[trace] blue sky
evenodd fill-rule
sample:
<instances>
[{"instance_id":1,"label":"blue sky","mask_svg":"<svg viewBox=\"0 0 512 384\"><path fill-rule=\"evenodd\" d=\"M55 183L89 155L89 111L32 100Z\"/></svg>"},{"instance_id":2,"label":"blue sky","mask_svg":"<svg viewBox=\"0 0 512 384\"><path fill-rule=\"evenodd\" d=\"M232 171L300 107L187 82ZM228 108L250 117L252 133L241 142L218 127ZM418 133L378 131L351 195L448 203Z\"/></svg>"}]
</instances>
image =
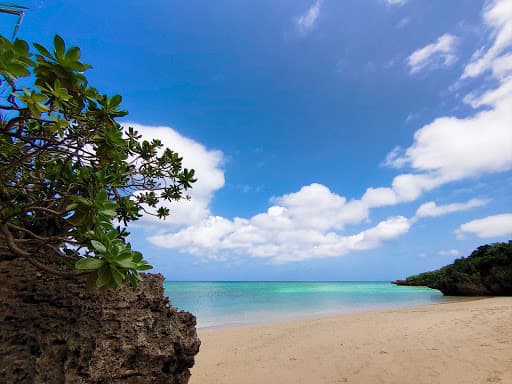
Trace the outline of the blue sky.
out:
<instances>
[{"instance_id":1,"label":"blue sky","mask_svg":"<svg viewBox=\"0 0 512 384\"><path fill-rule=\"evenodd\" d=\"M192 200L171 207L174 215L164 223L145 218L131 228L133 245L142 251L159 272L174 280L389 280L445 265L483 243L512 239L512 1L438 0L200 1L19 1L30 8L19 33L19 38L49 44L57 32L70 44L81 46L84 60L95 67L88 74L91 83L107 94L122 93L124 107L130 111L124 124L136 126L147 138L158 137L185 156L185 165L195 167L200 181L191 193ZM16 20L10 16L1 16L3 34Z\"/></svg>"}]
</instances>

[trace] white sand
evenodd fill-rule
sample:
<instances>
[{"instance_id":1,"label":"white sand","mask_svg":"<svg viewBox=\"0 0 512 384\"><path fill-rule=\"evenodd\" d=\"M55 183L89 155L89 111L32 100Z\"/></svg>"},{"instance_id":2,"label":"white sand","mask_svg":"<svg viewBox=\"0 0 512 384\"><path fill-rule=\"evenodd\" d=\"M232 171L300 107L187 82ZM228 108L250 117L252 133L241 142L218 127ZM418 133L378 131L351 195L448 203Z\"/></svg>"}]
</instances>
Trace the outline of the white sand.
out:
<instances>
[{"instance_id":1,"label":"white sand","mask_svg":"<svg viewBox=\"0 0 512 384\"><path fill-rule=\"evenodd\" d=\"M501 297L402 309L348 314L316 319L300 320L277 324L234 329L206 331L198 332L202 342L201 351L197 357L190 384L284 384L361 383L420 384L445 383L452 384L501 383L512 384L512 297Z\"/></svg>"}]
</instances>

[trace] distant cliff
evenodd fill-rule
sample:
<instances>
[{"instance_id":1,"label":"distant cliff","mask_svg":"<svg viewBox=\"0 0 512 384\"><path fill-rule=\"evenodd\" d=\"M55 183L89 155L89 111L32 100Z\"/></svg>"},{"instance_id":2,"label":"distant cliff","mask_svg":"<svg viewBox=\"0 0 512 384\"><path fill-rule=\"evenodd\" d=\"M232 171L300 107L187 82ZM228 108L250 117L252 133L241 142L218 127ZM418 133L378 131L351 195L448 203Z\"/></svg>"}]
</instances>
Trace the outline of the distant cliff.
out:
<instances>
[{"instance_id":1,"label":"distant cliff","mask_svg":"<svg viewBox=\"0 0 512 384\"><path fill-rule=\"evenodd\" d=\"M22 259L0 260L0 383L148 384L159 383L187 384L195 354L199 351L200 342L196 334L196 319L191 313L177 311L164 296L162 275L146 274L136 290L123 286L114 294L110 291L86 291L83 283L46 274Z\"/></svg>"},{"instance_id":2,"label":"distant cliff","mask_svg":"<svg viewBox=\"0 0 512 384\"><path fill-rule=\"evenodd\" d=\"M444 295L463 296L507 296L512 295L512 240L507 243L499 243L480 246L468 257L457 259L453 263L435 271L423 273L409 277L404 280L397 280L393 284L411 286L425 286L440 290Z\"/></svg>"}]
</instances>

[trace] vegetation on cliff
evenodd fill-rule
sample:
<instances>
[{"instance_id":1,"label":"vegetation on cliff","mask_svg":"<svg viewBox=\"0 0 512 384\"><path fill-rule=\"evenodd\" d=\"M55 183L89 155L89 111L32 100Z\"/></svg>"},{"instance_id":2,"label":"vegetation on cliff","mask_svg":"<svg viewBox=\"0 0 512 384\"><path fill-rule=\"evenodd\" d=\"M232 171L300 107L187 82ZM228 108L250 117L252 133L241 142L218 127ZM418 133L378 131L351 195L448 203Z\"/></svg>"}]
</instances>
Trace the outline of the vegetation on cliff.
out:
<instances>
[{"instance_id":1,"label":"vegetation on cliff","mask_svg":"<svg viewBox=\"0 0 512 384\"><path fill-rule=\"evenodd\" d=\"M78 47L67 48L62 38L55 36L53 49L49 50L38 44L34 44L35 53L31 52L29 45L21 40L12 41L0 36L0 258L22 258L44 271L63 277L86 275L90 286L114 288L126 281L136 287L140 272L151 268L139 252L132 250L127 240L126 223L139 219L145 213L164 218L170 213L168 202L186 198L185 192L194 182L194 171L182 167L182 159L176 152L164 147L160 140L144 141L134 129L125 129L115 120L128 113L120 108L121 95L108 96L101 94L89 84L83 72L91 67L80 61L81 53Z\"/></svg>"},{"instance_id":2,"label":"vegetation on cliff","mask_svg":"<svg viewBox=\"0 0 512 384\"><path fill-rule=\"evenodd\" d=\"M423 273L409 277L404 280L398 280L394 283L398 285L419 286L426 286L440 290L446 295L466 295L470 296L483 295L512 295L512 240L507 243L499 243L484 245L479 247L468 257L457 259L451 264L441 268L435 271Z\"/></svg>"}]
</instances>

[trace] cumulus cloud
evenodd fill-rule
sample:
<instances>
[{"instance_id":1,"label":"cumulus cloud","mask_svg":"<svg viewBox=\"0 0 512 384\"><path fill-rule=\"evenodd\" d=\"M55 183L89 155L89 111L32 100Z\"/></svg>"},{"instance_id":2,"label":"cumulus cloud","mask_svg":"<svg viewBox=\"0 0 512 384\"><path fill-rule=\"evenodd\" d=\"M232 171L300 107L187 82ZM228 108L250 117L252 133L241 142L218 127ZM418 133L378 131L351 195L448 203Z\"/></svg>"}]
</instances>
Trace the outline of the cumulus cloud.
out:
<instances>
[{"instance_id":1,"label":"cumulus cloud","mask_svg":"<svg viewBox=\"0 0 512 384\"><path fill-rule=\"evenodd\" d=\"M198 180L193 186L189 193L191 199L165 204L171 210L171 214L164 222L148 215L142 217L144 221L154 222L160 225L165 224L174 226L179 225L190 225L198 222L210 215L209 204L215 192L224 186L223 155L221 151L208 149L203 145L182 135L172 128L164 126L147 126L135 123L125 123L125 127L131 126L142 135L144 140L160 139L164 145L179 153L183 158L183 167L195 169Z\"/></svg>"},{"instance_id":2,"label":"cumulus cloud","mask_svg":"<svg viewBox=\"0 0 512 384\"><path fill-rule=\"evenodd\" d=\"M423 204L417 209L416 214L416 218L432 217L436 217L456 212L468 210L473 208L482 206L487 204L490 200L480 199L472 199L468 201L463 203L455 203L444 205L437 205L435 202L431 201Z\"/></svg>"},{"instance_id":3,"label":"cumulus cloud","mask_svg":"<svg viewBox=\"0 0 512 384\"><path fill-rule=\"evenodd\" d=\"M467 234L472 234L482 238L491 238L512 235L512 213L507 213L505 214L499 214L471 221L461 225L455 232L458 238L463 238Z\"/></svg>"},{"instance_id":4,"label":"cumulus cloud","mask_svg":"<svg viewBox=\"0 0 512 384\"><path fill-rule=\"evenodd\" d=\"M446 117L439 118L415 132L413 144L401 155L394 155L393 159L395 164L410 167L418 171L428 173L441 184L450 181L458 180L486 173L507 171L512 169L512 130L509 125L512 120L512 77L502 83L499 87L471 100L472 105L476 107L486 105L488 109L466 118Z\"/></svg>"},{"instance_id":5,"label":"cumulus cloud","mask_svg":"<svg viewBox=\"0 0 512 384\"><path fill-rule=\"evenodd\" d=\"M220 217L210 217L197 224L174 233L153 236L148 239L156 245L167 248L171 248L206 257L227 253L266 259L274 263L283 263L320 258L340 256L352 251L370 250L379 246L384 242L399 237L408 231L410 227L409 220L401 216L391 217L366 230L353 235L341 235L335 231L347 218L341 217L337 220L331 217L325 221L309 220L301 215L308 202L306 197L302 201L296 196L285 195L275 200L284 204L271 206L267 211L247 219L237 218L230 220ZM341 204L340 200L335 198L330 203ZM297 209L302 212L297 216ZM318 188L319 184L312 187Z\"/></svg>"},{"instance_id":6,"label":"cumulus cloud","mask_svg":"<svg viewBox=\"0 0 512 384\"><path fill-rule=\"evenodd\" d=\"M361 199L349 200L331 191L324 185L314 183L303 187L299 191L270 199L272 204L265 212L246 218L237 217L232 220L217 216L211 216L176 232L153 235L148 240L159 247L170 248L208 258L230 255L247 256L266 259L276 263L283 263L320 258L341 256L351 252L377 248L385 242L404 235L418 219L443 215L487 204L487 200L474 199L464 203L455 203L447 205L437 205L432 201L419 207L415 218L409 219L402 216L389 217L370 228L351 235L342 234L346 225L364 222L368 217L368 211L372 207L396 204L400 199L406 200L417 194L416 190L411 193L406 186L396 187L398 193L390 188L369 188Z\"/></svg>"},{"instance_id":7,"label":"cumulus cloud","mask_svg":"<svg viewBox=\"0 0 512 384\"><path fill-rule=\"evenodd\" d=\"M302 187L298 192L289 194L276 198L272 199L273 202L285 208L288 217L295 222L303 222L305 226L320 230L324 230L330 228L341 229L347 224L359 223L368 216L368 208L364 203L359 200L354 200L347 202L346 198L331 192L326 186L316 183L310 185Z\"/></svg>"},{"instance_id":8,"label":"cumulus cloud","mask_svg":"<svg viewBox=\"0 0 512 384\"><path fill-rule=\"evenodd\" d=\"M457 39L454 35L449 34L445 34L437 39L437 41L415 51L408 57L407 62L410 68L410 73L413 74L429 66L439 67L440 66L449 66L457 60L457 57L454 52Z\"/></svg>"},{"instance_id":9,"label":"cumulus cloud","mask_svg":"<svg viewBox=\"0 0 512 384\"><path fill-rule=\"evenodd\" d=\"M375 188L369 188L367 189L362 198L363 203L369 208L386 206L393 205L398 203L398 197L395 191L390 188L385 187Z\"/></svg>"},{"instance_id":10,"label":"cumulus cloud","mask_svg":"<svg viewBox=\"0 0 512 384\"><path fill-rule=\"evenodd\" d=\"M303 33L310 31L315 25L320 15L321 5L321 0L317 0L306 12L306 13L296 18L296 23L299 30Z\"/></svg>"}]
</instances>

